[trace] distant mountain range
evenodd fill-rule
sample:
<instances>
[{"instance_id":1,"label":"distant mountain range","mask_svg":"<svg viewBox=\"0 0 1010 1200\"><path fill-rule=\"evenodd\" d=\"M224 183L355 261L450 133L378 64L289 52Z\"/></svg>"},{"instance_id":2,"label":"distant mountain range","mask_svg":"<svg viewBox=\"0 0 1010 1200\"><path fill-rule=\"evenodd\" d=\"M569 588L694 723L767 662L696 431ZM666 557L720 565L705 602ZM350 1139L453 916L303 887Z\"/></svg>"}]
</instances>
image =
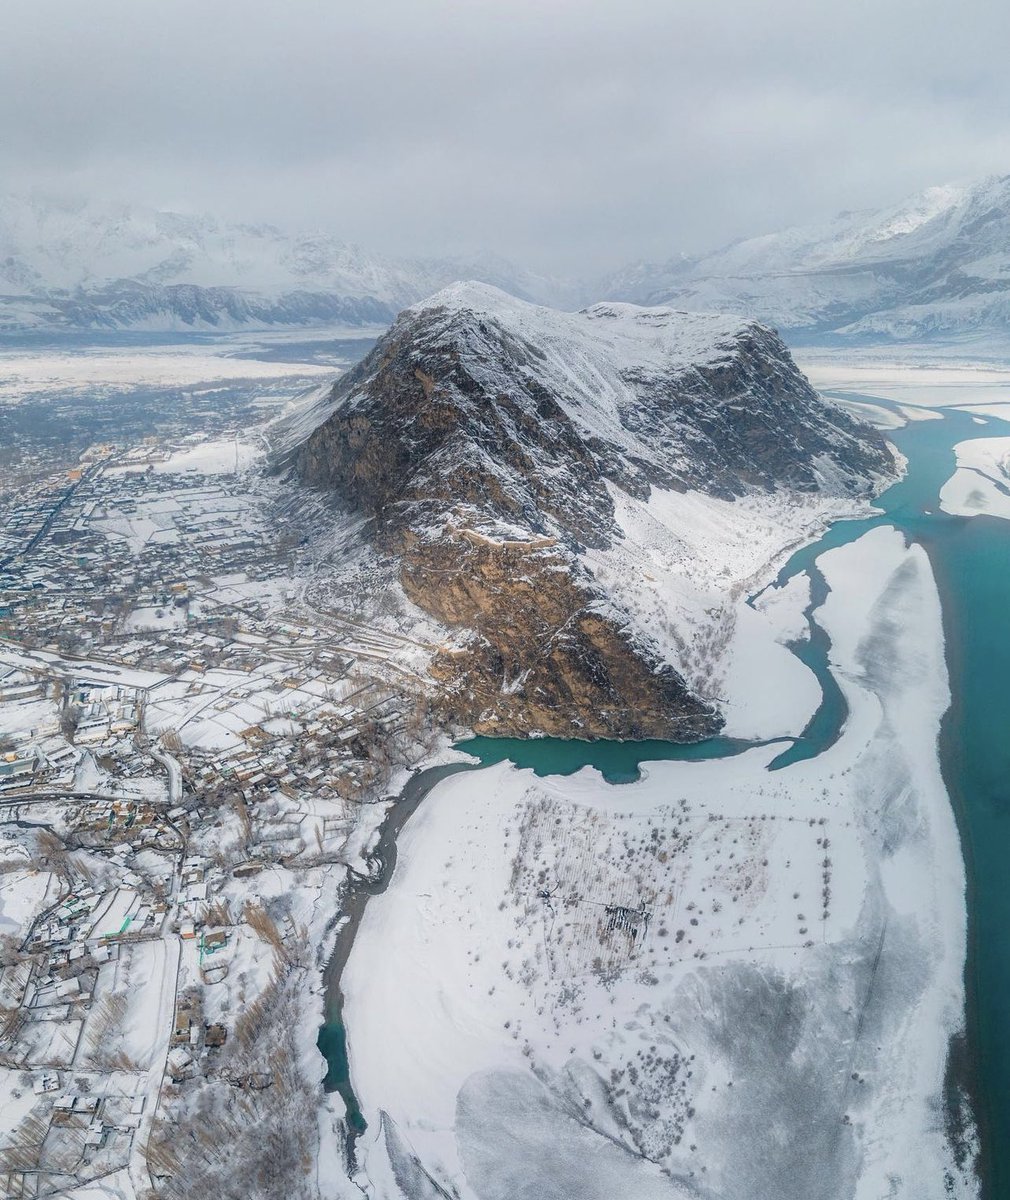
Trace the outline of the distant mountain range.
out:
<instances>
[{"instance_id":1,"label":"distant mountain range","mask_svg":"<svg viewBox=\"0 0 1010 1200\"><path fill-rule=\"evenodd\" d=\"M601 279L567 282L536 274L497 257L394 258L373 254L324 234L293 234L269 225L230 225L213 218L121 206L15 197L0 198L0 331L115 329L163 331L333 324L388 325L401 309L460 279L478 280L525 299L571 309L605 299L749 316L776 325L788 337L833 335L881 342L1006 333L1010 321L1010 177L994 177L972 185L936 187L892 208L841 214L826 222L742 240L709 254L634 265Z\"/></svg>"},{"instance_id":2,"label":"distant mountain range","mask_svg":"<svg viewBox=\"0 0 1010 1200\"><path fill-rule=\"evenodd\" d=\"M739 241L708 255L633 266L601 282L597 290L611 298L752 316L773 324L786 334L835 334L870 340L922 340L978 333L1005 333L1010 325L1010 176L988 179L969 186L934 187L901 204L880 210L841 213L830 221Z\"/></svg>"},{"instance_id":3,"label":"distant mountain range","mask_svg":"<svg viewBox=\"0 0 1010 1200\"><path fill-rule=\"evenodd\" d=\"M0 331L109 329L212 330L258 326L306 326L319 324L388 325L401 309L460 278L476 278L521 297L565 303L575 298L563 286L494 257L396 259L373 254L322 233L288 233L270 225L226 224L213 217L86 202L11 196L0 198Z\"/></svg>"}]
</instances>

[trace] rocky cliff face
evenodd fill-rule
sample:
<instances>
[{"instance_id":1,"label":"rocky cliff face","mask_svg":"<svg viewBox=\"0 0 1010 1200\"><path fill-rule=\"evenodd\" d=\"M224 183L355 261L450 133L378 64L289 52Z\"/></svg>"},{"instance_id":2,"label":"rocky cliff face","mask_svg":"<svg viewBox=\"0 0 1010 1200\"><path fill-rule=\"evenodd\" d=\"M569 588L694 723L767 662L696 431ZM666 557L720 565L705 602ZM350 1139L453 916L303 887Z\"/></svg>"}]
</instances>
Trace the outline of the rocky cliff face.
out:
<instances>
[{"instance_id":1,"label":"rocky cliff face","mask_svg":"<svg viewBox=\"0 0 1010 1200\"><path fill-rule=\"evenodd\" d=\"M435 663L452 716L480 731L691 740L716 732L721 722L712 702L695 694L642 630L631 630L587 565L587 550L603 551L626 538L614 504L621 492L644 501L653 489L698 492L727 499L757 492L869 494L895 467L882 438L822 402L799 373L775 333L751 321L604 304L571 315L534 307L483 285L456 285L404 313L365 361L335 386L322 421L287 460L305 483L334 491L350 507L370 517L374 542L399 559L402 584L409 598L448 625L473 631L465 649Z\"/></svg>"}]
</instances>

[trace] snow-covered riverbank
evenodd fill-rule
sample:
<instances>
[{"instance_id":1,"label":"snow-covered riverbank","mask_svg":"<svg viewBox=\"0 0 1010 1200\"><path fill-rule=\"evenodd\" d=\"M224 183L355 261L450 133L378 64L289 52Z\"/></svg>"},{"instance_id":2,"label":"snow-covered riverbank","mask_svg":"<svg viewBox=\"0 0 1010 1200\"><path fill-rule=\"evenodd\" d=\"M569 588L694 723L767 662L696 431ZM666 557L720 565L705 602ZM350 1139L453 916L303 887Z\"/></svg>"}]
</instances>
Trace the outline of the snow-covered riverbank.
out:
<instances>
[{"instance_id":1,"label":"snow-covered riverbank","mask_svg":"<svg viewBox=\"0 0 1010 1200\"><path fill-rule=\"evenodd\" d=\"M651 764L640 783L611 788L594 771L543 780L505 765L448 780L431 794L402 835L394 881L366 912L343 979L352 1075L369 1127L358 1149L376 1197L417 1194L432 1181L480 1200L536 1195L784 1197L944 1196L947 1170L958 1195L972 1195L972 1183L958 1179L939 1119L947 1041L963 1022L964 880L956 829L937 762L936 737L948 696L938 601L925 553L884 527L818 560L833 591L818 617L833 639L833 665L851 710L843 737L821 756L769 775L770 749L719 762Z\"/></svg>"}]
</instances>

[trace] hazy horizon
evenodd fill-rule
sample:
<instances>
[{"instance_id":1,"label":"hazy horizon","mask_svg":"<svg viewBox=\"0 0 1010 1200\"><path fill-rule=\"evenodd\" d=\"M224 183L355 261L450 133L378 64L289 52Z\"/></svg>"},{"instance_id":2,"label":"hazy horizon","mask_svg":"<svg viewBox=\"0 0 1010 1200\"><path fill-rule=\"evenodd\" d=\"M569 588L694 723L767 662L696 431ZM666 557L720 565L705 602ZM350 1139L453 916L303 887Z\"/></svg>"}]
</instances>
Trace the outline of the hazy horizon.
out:
<instances>
[{"instance_id":1,"label":"hazy horizon","mask_svg":"<svg viewBox=\"0 0 1010 1200\"><path fill-rule=\"evenodd\" d=\"M66 0L7 0L0 72L3 191L95 198L298 230L319 230L390 257L490 252L545 274L586 277L634 262L704 252L729 241L830 217L841 210L883 207L929 186L1010 171L1010 137L1002 119L1010 94L1001 58L1010 30L1010 11L976 0L954 13L937 0L816 11L797 0L623 4L475 0L465 6L392 0L343 12L324 0L295 0L282 9L254 0L180 1L158 10L124 0L102 0L87 6Z\"/></svg>"}]
</instances>

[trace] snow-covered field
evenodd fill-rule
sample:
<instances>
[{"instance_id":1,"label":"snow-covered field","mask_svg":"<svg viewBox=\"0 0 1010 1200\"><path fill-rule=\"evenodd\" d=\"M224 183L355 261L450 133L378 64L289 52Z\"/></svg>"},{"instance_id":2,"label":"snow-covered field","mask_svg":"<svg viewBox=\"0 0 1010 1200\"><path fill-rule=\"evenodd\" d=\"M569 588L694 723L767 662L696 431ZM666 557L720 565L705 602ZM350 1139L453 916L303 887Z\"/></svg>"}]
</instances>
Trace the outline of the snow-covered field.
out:
<instances>
[{"instance_id":1,"label":"snow-covered field","mask_svg":"<svg viewBox=\"0 0 1010 1200\"><path fill-rule=\"evenodd\" d=\"M95 389L110 391L208 386L215 383L242 381L265 382L299 376L309 382L316 377L332 377L334 370L331 365L275 362L211 351L193 344L145 349L94 349L84 352L45 350L0 350L0 403L15 403L27 395L76 395Z\"/></svg>"},{"instance_id":2,"label":"snow-covered field","mask_svg":"<svg viewBox=\"0 0 1010 1200\"><path fill-rule=\"evenodd\" d=\"M165 461L154 466L154 473L213 475L218 474L237 474L249 468L260 456L255 446L236 438L202 442L173 454Z\"/></svg>"},{"instance_id":3,"label":"snow-covered field","mask_svg":"<svg viewBox=\"0 0 1010 1200\"><path fill-rule=\"evenodd\" d=\"M610 787L591 769L570 778L540 779L506 764L446 781L431 794L403 832L393 883L367 908L344 978L352 1076L369 1125L358 1150L375 1197L451 1194L466 1198L654 1196L928 1198L973 1193L949 1160L940 1114L947 1039L961 1027L963 1005L964 877L952 812L939 773L935 738L948 697L938 599L925 554L883 527L818 560L833 590L818 617L832 637L834 668L851 710L842 738L819 758L768 774L771 749L720 762L650 764L638 784Z\"/></svg>"},{"instance_id":4,"label":"snow-covered field","mask_svg":"<svg viewBox=\"0 0 1010 1200\"><path fill-rule=\"evenodd\" d=\"M996 365L963 363L956 365L938 365L929 361L863 363L853 364L850 355L834 357L805 355L802 350L795 354L798 365L814 386L822 391L848 390L901 402L907 402L916 407L963 406L992 405L1010 404L1010 369Z\"/></svg>"}]
</instances>

